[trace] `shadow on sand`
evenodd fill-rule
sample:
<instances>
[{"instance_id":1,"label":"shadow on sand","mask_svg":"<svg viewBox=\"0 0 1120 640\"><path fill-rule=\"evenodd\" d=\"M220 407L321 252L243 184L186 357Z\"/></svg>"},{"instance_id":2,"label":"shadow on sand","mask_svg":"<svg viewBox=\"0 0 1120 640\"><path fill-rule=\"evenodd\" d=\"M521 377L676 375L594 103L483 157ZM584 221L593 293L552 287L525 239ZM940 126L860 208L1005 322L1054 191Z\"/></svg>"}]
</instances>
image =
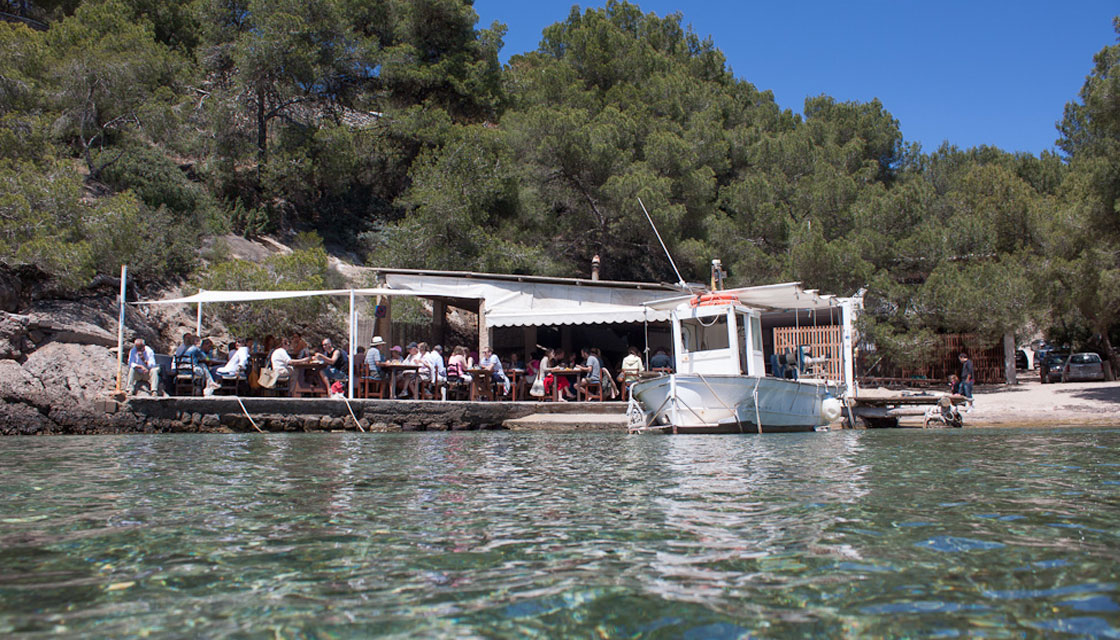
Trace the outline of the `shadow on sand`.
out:
<instances>
[{"instance_id":1,"label":"shadow on sand","mask_svg":"<svg viewBox=\"0 0 1120 640\"><path fill-rule=\"evenodd\" d=\"M1120 386L1112 385L1097 387L1085 387L1069 390L1068 394L1073 397L1081 399L1102 402L1107 402L1120 405Z\"/></svg>"}]
</instances>

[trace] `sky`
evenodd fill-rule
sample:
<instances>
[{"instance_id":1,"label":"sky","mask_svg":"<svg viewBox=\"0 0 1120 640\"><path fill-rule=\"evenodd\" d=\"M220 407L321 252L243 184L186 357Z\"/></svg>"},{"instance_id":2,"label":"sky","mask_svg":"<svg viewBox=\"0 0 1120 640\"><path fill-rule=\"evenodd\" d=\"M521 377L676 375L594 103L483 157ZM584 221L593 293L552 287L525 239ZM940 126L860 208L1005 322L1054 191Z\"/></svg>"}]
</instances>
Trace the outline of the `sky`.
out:
<instances>
[{"instance_id":1,"label":"sky","mask_svg":"<svg viewBox=\"0 0 1120 640\"><path fill-rule=\"evenodd\" d=\"M801 113L805 98L825 93L841 101L869 101L877 97L899 122L906 142L920 142L924 151L932 152L944 142L963 148L985 145L1037 154L1054 148L1064 104L1076 99L1098 51L1118 41L1111 19L1120 13L1120 2L1100 0L970 0L801 0L794 2L743 0L640 0L634 4L661 17L677 11L699 37L711 37L736 77L773 93L779 106ZM508 29L500 56L503 64L513 55L536 49L544 27L566 19L574 3L569 0L474 0L480 28L502 21ZM583 9L604 6L602 2L578 5Z\"/></svg>"}]
</instances>

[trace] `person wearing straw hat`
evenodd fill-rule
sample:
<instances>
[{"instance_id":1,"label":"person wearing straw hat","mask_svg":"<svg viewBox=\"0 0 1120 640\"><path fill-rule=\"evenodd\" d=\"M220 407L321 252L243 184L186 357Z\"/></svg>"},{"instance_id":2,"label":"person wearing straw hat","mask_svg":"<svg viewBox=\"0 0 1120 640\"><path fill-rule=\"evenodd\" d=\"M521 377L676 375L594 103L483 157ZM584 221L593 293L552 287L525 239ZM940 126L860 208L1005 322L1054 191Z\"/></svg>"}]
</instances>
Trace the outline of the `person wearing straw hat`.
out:
<instances>
[{"instance_id":1,"label":"person wearing straw hat","mask_svg":"<svg viewBox=\"0 0 1120 640\"><path fill-rule=\"evenodd\" d=\"M366 354L365 361L369 370L369 375L371 379L378 380L382 379L382 373L379 365L384 359L380 349L381 346L386 344L381 336L373 336L368 350Z\"/></svg>"}]
</instances>

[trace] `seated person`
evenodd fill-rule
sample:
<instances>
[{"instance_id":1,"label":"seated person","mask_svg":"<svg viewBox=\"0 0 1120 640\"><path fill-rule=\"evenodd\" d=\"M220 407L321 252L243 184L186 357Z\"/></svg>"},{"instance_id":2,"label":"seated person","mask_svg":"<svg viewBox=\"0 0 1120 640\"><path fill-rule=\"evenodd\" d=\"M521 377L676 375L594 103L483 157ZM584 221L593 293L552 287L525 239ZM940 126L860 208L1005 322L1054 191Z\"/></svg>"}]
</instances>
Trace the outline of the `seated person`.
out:
<instances>
[{"instance_id":1,"label":"seated person","mask_svg":"<svg viewBox=\"0 0 1120 640\"><path fill-rule=\"evenodd\" d=\"M193 344L184 351L184 356L190 358L191 363L194 375L202 379L204 387L204 395L211 395L217 386L209 367L210 361L208 349L212 349L212 340L206 339L199 343L197 337L192 336L192 340Z\"/></svg>"},{"instance_id":2,"label":"seated person","mask_svg":"<svg viewBox=\"0 0 1120 640\"><path fill-rule=\"evenodd\" d=\"M401 346L396 345L391 348L390 352L389 361L397 363L403 361L402 355L403 351Z\"/></svg>"},{"instance_id":3,"label":"seated person","mask_svg":"<svg viewBox=\"0 0 1120 640\"><path fill-rule=\"evenodd\" d=\"M432 383L433 391L438 388L445 379L446 375L446 370L443 363L442 358L437 352L429 348L427 342L421 342L418 346L420 354L420 367L417 378L422 382Z\"/></svg>"},{"instance_id":4,"label":"seated person","mask_svg":"<svg viewBox=\"0 0 1120 640\"><path fill-rule=\"evenodd\" d=\"M288 338L281 338L279 342L279 346L272 351L270 357L270 364L278 380L283 379L289 379L294 372L294 368L292 367L293 359L287 350L290 345Z\"/></svg>"},{"instance_id":5,"label":"seated person","mask_svg":"<svg viewBox=\"0 0 1120 640\"><path fill-rule=\"evenodd\" d=\"M443 347L440 345L435 345L432 350L431 354L432 360L435 364L435 368L439 375L439 380L446 380L447 376L446 366L443 355Z\"/></svg>"},{"instance_id":6,"label":"seated person","mask_svg":"<svg viewBox=\"0 0 1120 640\"><path fill-rule=\"evenodd\" d=\"M564 353L562 349L553 349L547 351L540 363L540 371L544 376L543 381L546 393L551 393L555 383L559 401L567 401L575 398L570 388L570 382L566 376L553 374L552 370L565 368L563 363Z\"/></svg>"},{"instance_id":7,"label":"seated person","mask_svg":"<svg viewBox=\"0 0 1120 640\"><path fill-rule=\"evenodd\" d=\"M510 391L510 383L508 378L504 372L500 359L491 348L487 347L482 350L481 355L480 368L485 369L489 371L493 382L502 386L502 394L508 394Z\"/></svg>"},{"instance_id":8,"label":"seated person","mask_svg":"<svg viewBox=\"0 0 1120 640\"><path fill-rule=\"evenodd\" d=\"M457 346L453 350L452 354L446 366L447 378L449 382L456 382L469 384L471 381L471 376L467 371L468 367L465 347L461 346Z\"/></svg>"},{"instance_id":9,"label":"seated person","mask_svg":"<svg viewBox=\"0 0 1120 640\"><path fill-rule=\"evenodd\" d=\"M140 384L147 382L150 395L161 393L160 384L160 368L156 363L153 350L146 346L143 338L137 338L129 354L129 373L127 386L131 394L137 394Z\"/></svg>"},{"instance_id":10,"label":"seated person","mask_svg":"<svg viewBox=\"0 0 1120 640\"><path fill-rule=\"evenodd\" d=\"M656 351L654 356L651 357L650 362L650 369L673 369L673 363L670 357L667 353L665 347L659 347Z\"/></svg>"},{"instance_id":11,"label":"seated person","mask_svg":"<svg viewBox=\"0 0 1120 640\"><path fill-rule=\"evenodd\" d=\"M418 371L403 371L398 374L399 397L409 397L416 398L419 384ZM422 367L421 356L419 352L419 346L416 342L412 342L407 345L408 355L403 359L404 364L413 365L418 367Z\"/></svg>"},{"instance_id":12,"label":"seated person","mask_svg":"<svg viewBox=\"0 0 1120 640\"><path fill-rule=\"evenodd\" d=\"M366 353L364 360L368 368L369 379L378 380L382 379L382 373L380 367L383 357L380 350L381 346L386 344L381 336L373 336L370 347Z\"/></svg>"},{"instance_id":13,"label":"seated person","mask_svg":"<svg viewBox=\"0 0 1120 640\"><path fill-rule=\"evenodd\" d=\"M576 389L586 394L590 386L594 384L602 385L601 372L602 365L600 359L588 349L590 348L585 347L581 350L581 354L585 360L584 364L578 368L585 372L585 376L577 382Z\"/></svg>"},{"instance_id":14,"label":"seated person","mask_svg":"<svg viewBox=\"0 0 1120 640\"><path fill-rule=\"evenodd\" d=\"M242 341L238 340L230 344L230 356L228 361L224 364L213 369L214 378L231 378L240 377L244 375L250 363L250 353L249 346Z\"/></svg>"},{"instance_id":15,"label":"seated person","mask_svg":"<svg viewBox=\"0 0 1120 640\"><path fill-rule=\"evenodd\" d=\"M323 350L315 355L315 359L325 366L318 371L324 388L330 390L332 381L340 381L348 379L348 360L346 355L342 350L335 347L329 338L324 338L321 344Z\"/></svg>"},{"instance_id":16,"label":"seated person","mask_svg":"<svg viewBox=\"0 0 1120 640\"><path fill-rule=\"evenodd\" d=\"M640 379L640 375L644 370L644 365L640 356L637 347L631 346L628 351L628 355L623 359L618 377L618 381L627 387Z\"/></svg>"},{"instance_id":17,"label":"seated person","mask_svg":"<svg viewBox=\"0 0 1120 640\"><path fill-rule=\"evenodd\" d=\"M517 352L510 353L509 365L509 369L523 370L525 366Z\"/></svg>"},{"instance_id":18,"label":"seated person","mask_svg":"<svg viewBox=\"0 0 1120 640\"><path fill-rule=\"evenodd\" d=\"M178 357L183 356L188 349L195 344L195 339L192 333L185 333L182 337L182 341L176 348L173 354L173 357Z\"/></svg>"},{"instance_id":19,"label":"seated person","mask_svg":"<svg viewBox=\"0 0 1120 640\"><path fill-rule=\"evenodd\" d=\"M299 332L294 332L289 344L288 352L298 359L306 358L311 355L311 353L308 345Z\"/></svg>"}]
</instances>

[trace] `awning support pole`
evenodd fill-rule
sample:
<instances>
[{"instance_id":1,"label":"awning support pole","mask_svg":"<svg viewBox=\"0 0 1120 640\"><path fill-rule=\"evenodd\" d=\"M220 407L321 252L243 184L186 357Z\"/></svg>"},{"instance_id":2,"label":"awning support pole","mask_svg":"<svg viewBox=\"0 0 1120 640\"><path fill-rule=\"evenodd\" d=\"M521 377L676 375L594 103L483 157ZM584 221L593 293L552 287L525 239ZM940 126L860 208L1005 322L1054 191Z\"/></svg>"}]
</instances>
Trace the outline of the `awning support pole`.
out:
<instances>
[{"instance_id":1,"label":"awning support pole","mask_svg":"<svg viewBox=\"0 0 1120 640\"><path fill-rule=\"evenodd\" d=\"M643 311L644 341L644 348L643 352L645 361L644 365L646 370L649 370L649 351L650 351L648 339L648 308Z\"/></svg>"},{"instance_id":2,"label":"awning support pole","mask_svg":"<svg viewBox=\"0 0 1120 640\"><path fill-rule=\"evenodd\" d=\"M846 299L841 304L842 345L843 372L845 388L844 396L849 399L856 396L856 384L854 362L853 327L853 307L851 299Z\"/></svg>"},{"instance_id":3,"label":"awning support pole","mask_svg":"<svg viewBox=\"0 0 1120 640\"><path fill-rule=\"evenodd\" d=\"M355 329L354 325L355 315L354 309L355 293L352 288L349 293L349 332L348 349L349 353L348 362L348 392L347 397L352 400L354 387L354 365L355 343Z\"/></svg>"},{"instance_id":4,"label":"awning support pole","mask_svg":"<svg viewBox=\"0 0 1120 640\"><path fill-rule=\"evenodd\" d=\"M121 284L119 302L118 335L118 363L116 385L116 391L119 393L122 389L122 384L124 353L123 350L126 295L127 269L127 265L122 265L121 272Z\"/></svg>"},{"instance_id":5,"label":"awning support pole","mask_svg":"<svg viewBox=\"0 0 1120 640\"><path fill-rule=\"evenodd\" d=\"M196 336L201 340L202 327L202 323L203 303L199 302L197 305L196 330Z\"/></svg>"}]
</instances>

